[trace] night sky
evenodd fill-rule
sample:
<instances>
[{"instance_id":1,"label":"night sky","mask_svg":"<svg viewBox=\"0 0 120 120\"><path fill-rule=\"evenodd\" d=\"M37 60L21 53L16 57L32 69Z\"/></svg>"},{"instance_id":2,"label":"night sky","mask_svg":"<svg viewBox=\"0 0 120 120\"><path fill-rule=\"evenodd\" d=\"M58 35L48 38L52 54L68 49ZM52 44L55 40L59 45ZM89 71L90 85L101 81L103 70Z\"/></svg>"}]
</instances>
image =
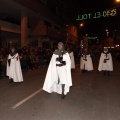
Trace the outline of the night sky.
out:
<instances>
[{"instance_id":1,"label":"night sky","mask_svg":"<svg viewBox=\"0 0 120 120\"><path fill-rule=\"evenodd\" d=\"M91 12L103 10L115 7L116 5L115 1L113 0L74 0L74 4L75 3L73 6L75 7L73 8L76 13L80 13Z\"/></svg>"},{"instance_id":2,"label":"night sky","mask_svg":"<svg viewBox=\"0 0 120 120\"><path fill-rule=\"evenodd\" d=\"M86 34L86 33L91 34L91 33L99 35L101 35L101 36L105 34L105 30L108 29L110 30L117 29L120 27L120 13L119 15L120 4L116 3L115 0L103 0L105 1L101 0L75 0L70 3L70 10L71 8L73 12L72 14L76 24L79 25L80 23L84 23L84 24L83 28L80 28L81 33ZM80 15L84 14L97 12L102 11L109 9L113 9L111 8L117 8L117 10L118 12L116 17L112 17L102 18L86 20L81 21L77 21L75 20L78 14Z\"/></svg>"}]
</instances>

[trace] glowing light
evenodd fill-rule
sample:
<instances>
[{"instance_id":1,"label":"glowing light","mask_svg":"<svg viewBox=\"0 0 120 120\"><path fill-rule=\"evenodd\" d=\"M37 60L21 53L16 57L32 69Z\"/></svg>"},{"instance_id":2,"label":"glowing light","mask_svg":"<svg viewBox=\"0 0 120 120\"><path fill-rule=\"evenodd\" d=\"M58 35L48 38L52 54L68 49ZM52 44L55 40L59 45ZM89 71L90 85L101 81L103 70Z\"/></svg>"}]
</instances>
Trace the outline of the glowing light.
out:
<instances>
[{"instance_id":1,"label":"glowing light","mask_svg":"<svg viewBox=\"0 0 120 120\"><path fill-rule=\"evenodd\" d=\"M117 9L108 9L110 10L106 10L101 12L90 13L86 14L78 15L76 20L82 20L93 19L105 17L116 16L117 16ZM119 1L120 1L120 0L119 0Z\"/></svg>"},{"instance_id":2,"label":"glowing light","mask_svg":"<svg viewBox=\"0 0 120 120\"><path fill-rule=\"evenodd\" d=\"M120 2L120 0L116 0L116 2Z\"/></svg>"},{"instance_id":3,"label":"glowing light","mask_svg":"<svg viewBox=\"0 0 120 120\"><path fill-rule=\"evenodd\" d=\"M80 27L83 27L84 24L82 23L81 22Z\"/></svg>"},{"instance_id":4,"label":"glowing light","mask_svg":"<svg viewBox=\"0 0 120 120\"><path fill-rule=\"evenodd\" d=\"M110 47L110 46L106 47L103 48L111 48L113 49L115 47L113 46Z\"/></svg>"},{"instance_id":5,"label":"glowing light","mask_svg":"<svg viewBox=\"0 0 120 120\"><path fill-rule=\"evenodd\" d=\"M116 45L116 47L119 47L119 45Z\"/></svg>"},{"instance_id":6,"label":"glowing light","mask_svg":"<svg viewBox=\"0 0 120 120\"><path fill-rule=\"evenodd\" d=\"M97 39L97 37L88 37L88 39Z\"/></svg>"}]
</instances>

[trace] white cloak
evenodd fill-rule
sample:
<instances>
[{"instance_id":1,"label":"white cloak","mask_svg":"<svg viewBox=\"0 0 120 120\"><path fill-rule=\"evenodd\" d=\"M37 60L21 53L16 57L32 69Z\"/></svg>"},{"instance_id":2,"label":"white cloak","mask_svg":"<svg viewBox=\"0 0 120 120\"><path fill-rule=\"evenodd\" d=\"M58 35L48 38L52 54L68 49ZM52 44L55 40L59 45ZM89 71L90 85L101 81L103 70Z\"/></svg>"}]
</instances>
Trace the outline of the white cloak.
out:
<instances>
[{"instance_id":1,"label":"white cloak","mask_svg":"<svg viewBox=\"0 0 120 120\"><path fill-rule=\"evenodd\" d=\"M111 53L108 53L106 57L106 54L102 53L101 52L101 56L99 62L98 70L100 71L104 70L102 71L113 71L113 65ZM107 63L104 63L104 59L110 59L105 62Z\"/></svg>"},{"instance_id":2,"label":"white cloak","mask_svg":"<svg viewBox=\"0 0 120 120\"><path fill-rule=\"evenodd\" d=\"M69 53L71 60L71 68L74 69L75 69L75 65L74 54L72 51L71 53Z\"/></svg>"},{"instance_id":3,"label":"white cloak","mask_svg":"<svg viewBox=\"0 0 120 120\"><path fill-rule=\"evenodd\" d=\"M93 69L93 65L92 60L90 55L91 54L87 55L86 56L87 61L83 60L85 59L85 55L82 56L80 62L80 69L83 70L92 71ZM84 69L84 67L85 67L85 68Z\"/></svg>"},{"instance_id":4,"label":"white cloak","mask_svg":"<svg viewBox=\"0 0 120 120\"><path fill-rule=\"evenodd\" d=\"M21 68L19 57L18 53L16 54L13 56L12 57L9 53L8 59L11 59L10 66L9 65L8 60L7 63L7 68L6 75L10 77L8 78L11 79L12 77L14 83L15 82L22 82L23 80L23 78Z\"/></svg>"},{"instance_id":5,"label":"white cloak","mask_svg":"<svg viewBox=\"0 0 120 120\"><path fill-rule=\"evenodd\" d=\"M54 54L53 55L50 62L46 76L45 81L43 86L43 90L49 93L55 92L59 94L62 94L62 89L61 84L58 84L58 75L56 63L56 58L59 56ZM67 53L63 55L63 60L66 61L66 65L64 66L66 70L67 78L66 78L67 80L66 81L64 93L65 95L69 92L70 86L72 86L71 70L71 61L68 53Z\"/></svg>"}]
</instances>

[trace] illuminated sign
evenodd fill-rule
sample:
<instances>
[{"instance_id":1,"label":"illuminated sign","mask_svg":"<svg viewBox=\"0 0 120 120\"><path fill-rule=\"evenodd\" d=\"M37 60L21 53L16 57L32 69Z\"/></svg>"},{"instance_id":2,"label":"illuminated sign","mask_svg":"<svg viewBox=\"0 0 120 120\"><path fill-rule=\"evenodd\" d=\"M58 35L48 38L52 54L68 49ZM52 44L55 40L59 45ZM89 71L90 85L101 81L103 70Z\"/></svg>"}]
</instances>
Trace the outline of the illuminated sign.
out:
<instances>
[{"instance_id":1,"label":"illuminated sign","mask_svg":"<svg viewBox=\"0 0 120 120\"><path fill-rule=\"evenodd\" d=\"M80 15L77 16L79 17L75 20L83 20L92 19L105 17L116 16L117 14L117 9L112 9L108 10L100 12L92 13Z\"/></svg>"},{"instance_id":2,"label":"illuminated sign","mask_svg":"<svg viewBox=\"0 0 120 120\"><path fill-rule=\"evenodd\" d=\"M97 37L88 37L88 39L97 39Z\"/></svg>"}]
</instances>

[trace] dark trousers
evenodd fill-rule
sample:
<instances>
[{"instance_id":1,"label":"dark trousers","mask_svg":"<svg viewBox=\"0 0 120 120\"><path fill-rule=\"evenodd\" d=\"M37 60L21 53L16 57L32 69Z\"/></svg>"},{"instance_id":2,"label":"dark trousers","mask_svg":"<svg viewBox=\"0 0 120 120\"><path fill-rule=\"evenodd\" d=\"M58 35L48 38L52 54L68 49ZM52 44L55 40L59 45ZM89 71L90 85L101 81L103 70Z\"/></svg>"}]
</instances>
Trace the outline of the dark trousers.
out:
<instances>
[{"instance_id":1,"label":"dark trousers","mask_svg":"<svg viewBox=\"0 0 120 120\"><path fill-rule=\"evenodd\" d=\"M64 94L65 84L62 84L62 94Z\"/></svg>"},{"instance_id":2,"label":"dark trousers","mask_svg":"<svg viewBox=\"0 0 120 120\"><path fill-rule=\"evenodd\" d=\"M104 76L107 76L105 75L109 76L110 74L110 72L106 70L105 72L104 70Z\"/></svg>"}]
</instances>

